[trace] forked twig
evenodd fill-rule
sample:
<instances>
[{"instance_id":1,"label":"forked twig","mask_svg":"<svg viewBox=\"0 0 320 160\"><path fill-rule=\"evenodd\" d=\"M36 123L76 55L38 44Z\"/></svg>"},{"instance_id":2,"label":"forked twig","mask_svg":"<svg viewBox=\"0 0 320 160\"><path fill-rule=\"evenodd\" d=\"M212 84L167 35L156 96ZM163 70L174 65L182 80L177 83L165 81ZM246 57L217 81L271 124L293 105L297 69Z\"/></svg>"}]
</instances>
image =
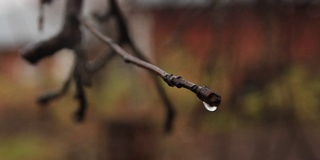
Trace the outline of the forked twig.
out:
<instances>
[{"instance_id":1,"label":"forked twig","mask_svg":"<svg viewBox=\"0 0 320 160\"><path fill-rule=\"evenodd\" d=\"M79 107L75 115L75 120L79 121L83 120L85 111L86 109L87 103L84 91L84 86L86 86L90 83L87 71L85 68L86 61L86 56L81 46L82 36L80 28L80 24L77 18L81 13L83 2L82 0L68 0L67 3L65 15L63 28L57 35L51 38L29 46L25 47L21 52L22 56L30 63L35 64L44 58L53 55L58 51L65 48L68 48L73 50L76 56L75 65L69 76L64 84L61 89L55 92L50 92L41 96L38 100L39 104L44 105L48 103L52 100L56 99L64 95L70 87L71 80L74 80L76 84L76 98L79 103ZM41 4L49 3L53 0L40 0ZM39 24L41 26L41 21L41 14Z\"/></svg>"}]
</instances>

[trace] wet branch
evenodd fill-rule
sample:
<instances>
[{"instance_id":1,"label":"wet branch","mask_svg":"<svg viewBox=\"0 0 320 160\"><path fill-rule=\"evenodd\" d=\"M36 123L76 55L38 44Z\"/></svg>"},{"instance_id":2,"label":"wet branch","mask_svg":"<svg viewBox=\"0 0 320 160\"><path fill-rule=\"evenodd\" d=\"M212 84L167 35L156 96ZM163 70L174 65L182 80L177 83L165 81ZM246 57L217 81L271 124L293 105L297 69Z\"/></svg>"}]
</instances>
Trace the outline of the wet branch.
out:
<instances>
[{"instance_id":1,"label":"wet branch","mask_svg":"<svg viewBox=\"0 0 320 160\"><path fill-rule=\"evenodd\" d=\"M195 93L199 99L203 101L212 106L217 106L220 104L221 98L220 96L205 86L200 86L193 83L187 80L186 80L179 76L172 76L174 75L168 73L160 68L152 64L133 56L127 52L110 38L108 36L104 35L90 24L85 18L81 17L80 16L79 20L87 29L99 39L103 42L110 46L115 52L121 56L126 63L131 63L148 70L161 77L169 86L174 87L181 88L185 88Z\"/></svg>"},{"instance_id":2,"label":"wet branch","mask_svg":"<svg viewBox=\"0 0 320 160\"><path fill-rule=\"evenodd\" d=\"M120 55L124 61L138 66L150 71L151 75L162 101L166 108L165 131L169 132L171 130L175 114L174 108L160 81L156 76L161 77L170 87L185 88L195 93L198 97L201 100L212 106L218 106L220 103L221 97L205 86L200 86L186 80L179 76L175 76L166 72L160 68L150 63L148 59L139 50L130 36L127 24L124 16L121 11L119 6L115 0L108 0L111 8L102 16L95 15L96 19L101 22L105 22L111 18L115 18L119 31L119 38L115 41L103 34L92 26L87 20L81 17L81 9L83 4L83 0L67 0L66 13L65 11L64 25L61 30L56 36L41 42L27 46L21 51L22 57L32 64L35 64L44 58L54 55L58 51L65 48L68 48L74 51L75 57L74 66L60 90L54 92L50 92L43 95L38 100L39 104L44 105L64 95L68 90L72 81L74 81L76 88L75 97L79 104L78 108L75 113L75 118L78 122L83 120L87 109L87 101L85 91L85 86L90 86L92 74L104 67L115 55ZM86 54L81 43L82 37L80 27L82 25L90 31L99 39L111 47L111 50L107 50L104 54L95 60L89 62ZM43 21L43 5L49 4L54 0L39 0L40 4L39 27L41 30ZM133 52L133 56L124 50L122 46L129 46Z\"/></svg>"}]
</instances>

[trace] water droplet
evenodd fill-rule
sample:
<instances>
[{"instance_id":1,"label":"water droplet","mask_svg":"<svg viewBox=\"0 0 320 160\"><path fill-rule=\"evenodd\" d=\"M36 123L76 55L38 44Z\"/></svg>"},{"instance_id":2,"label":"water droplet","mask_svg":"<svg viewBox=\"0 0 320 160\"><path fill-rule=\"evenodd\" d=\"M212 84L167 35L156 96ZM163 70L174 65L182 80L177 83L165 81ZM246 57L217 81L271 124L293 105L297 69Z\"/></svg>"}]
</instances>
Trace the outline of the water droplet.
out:
<instances>
[{"instance_id":1,"label":"water droplet","mask_svg":"<svg viewBox=\"0 0 320 160\"><path fill-rule=\"evenodd\" d=\"M209 111L213 112L217 110L217 106L211 106L205 102L203 102L205 108Z\"/></svg>"}]
</instances>

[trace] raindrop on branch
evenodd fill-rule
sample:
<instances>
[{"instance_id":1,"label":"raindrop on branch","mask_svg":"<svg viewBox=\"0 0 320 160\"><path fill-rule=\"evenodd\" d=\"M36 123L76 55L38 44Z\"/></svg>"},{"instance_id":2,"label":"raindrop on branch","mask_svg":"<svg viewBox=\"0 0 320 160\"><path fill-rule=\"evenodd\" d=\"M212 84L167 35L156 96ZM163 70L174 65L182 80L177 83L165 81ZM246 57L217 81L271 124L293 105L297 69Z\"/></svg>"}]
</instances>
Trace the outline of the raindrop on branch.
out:
<instances>
[{"instance_id":1,"label":"raindrop on branch","mask_svg":"<svg viewBox=\"0 0 320 160\"><path fill-rule=\"evenodd\" d=\"M208 111L213 112L217 110L217 106L211 106L205 102L203 102L204 106Z\"/></svg>"}]
</instances>

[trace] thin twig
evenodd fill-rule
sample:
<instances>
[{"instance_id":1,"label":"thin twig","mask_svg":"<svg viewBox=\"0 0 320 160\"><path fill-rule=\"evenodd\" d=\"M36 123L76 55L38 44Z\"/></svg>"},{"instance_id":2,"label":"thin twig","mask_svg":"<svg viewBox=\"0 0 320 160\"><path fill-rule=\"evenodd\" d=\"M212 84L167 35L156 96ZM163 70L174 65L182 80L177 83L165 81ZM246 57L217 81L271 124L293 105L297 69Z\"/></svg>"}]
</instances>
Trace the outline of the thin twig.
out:
<instances>
[{"instance_id":1,"label":"thin twig","mask_svg":"<svg viewBox=\"0 0 320 160\"><path fill-rule=\"evenodd\" d=\"M107 43L112 49L116 51L116 53L120 55L124 60L125 62L129 63L133 63L141 67L153 72L158 75L162 77L163 77L168 74L168 73L157 67L151 64L141 60L129 54L122 48L110 38L104 35L99 31L93 27L92 26L88 21L81 17L79 18L83 25L90 31L98 38L103 42Z\"/></svg>"},{"instance_id":2,"label":"thin twig","mask_svg":"<svg viewBox=\"0 0 320 160\"><path fill-rule=\"evenodd\" d=\"M55 99L59 98L64 95L65 95L65 93L69 90L71 82L73 78L75 70L75 63L74 63L72 68L69 74L69 75L63 85L61 89L57 91L51 92L46 93L39 97L38 99L38 103L43 106L44 106L50 102L51 101Z\"/></svg>"},{"instance_id":3,"label":"thin twig","mask_svg":"<svg viewBox=\"0 0 320 160\"><path fill-rule=\"evenodd\" d=\"M76 121L80 122L83 121L83 120L85 116L85 112L87 108L87 101L85 93L83 84L81 78L81 74L75 74L75 79L74 77L76 88L76 92L75 97L77 100L79 104L78 108L75 113L74 117Z\"/></svg>"},{"instance_id":4,"label":"thin twig","mask_svg":"<svg viewBox=\"0 0 320 160\"><path fill-rule=\"evenodd\" d=\"M87 109L87 100L84 88L84 86L90 86L91 84L91 77L89 72L87 71L86 66L87 56L84 50L81 45L74 48L74 51L76 55L76 62L75 67L74 78L76 89L75 97L79 104L74 116L75 120L79 122L83 121L85 116L85 113Z\"/></svg>"},{"instance_id":5,"label":"thin twig","mask_svg":"<svg viewBox=\"0 0 320 160\"><path fill-rule=\"evenodd\" d=\"M86 66L87 71L91 73L94 73L103 68L109 61L113 59L113 58L116 54L112 49L111 51L107 50L109 51L104 51L104 54L100 57L96 59L89 62Z\"/></svg>"}]
</instances>

